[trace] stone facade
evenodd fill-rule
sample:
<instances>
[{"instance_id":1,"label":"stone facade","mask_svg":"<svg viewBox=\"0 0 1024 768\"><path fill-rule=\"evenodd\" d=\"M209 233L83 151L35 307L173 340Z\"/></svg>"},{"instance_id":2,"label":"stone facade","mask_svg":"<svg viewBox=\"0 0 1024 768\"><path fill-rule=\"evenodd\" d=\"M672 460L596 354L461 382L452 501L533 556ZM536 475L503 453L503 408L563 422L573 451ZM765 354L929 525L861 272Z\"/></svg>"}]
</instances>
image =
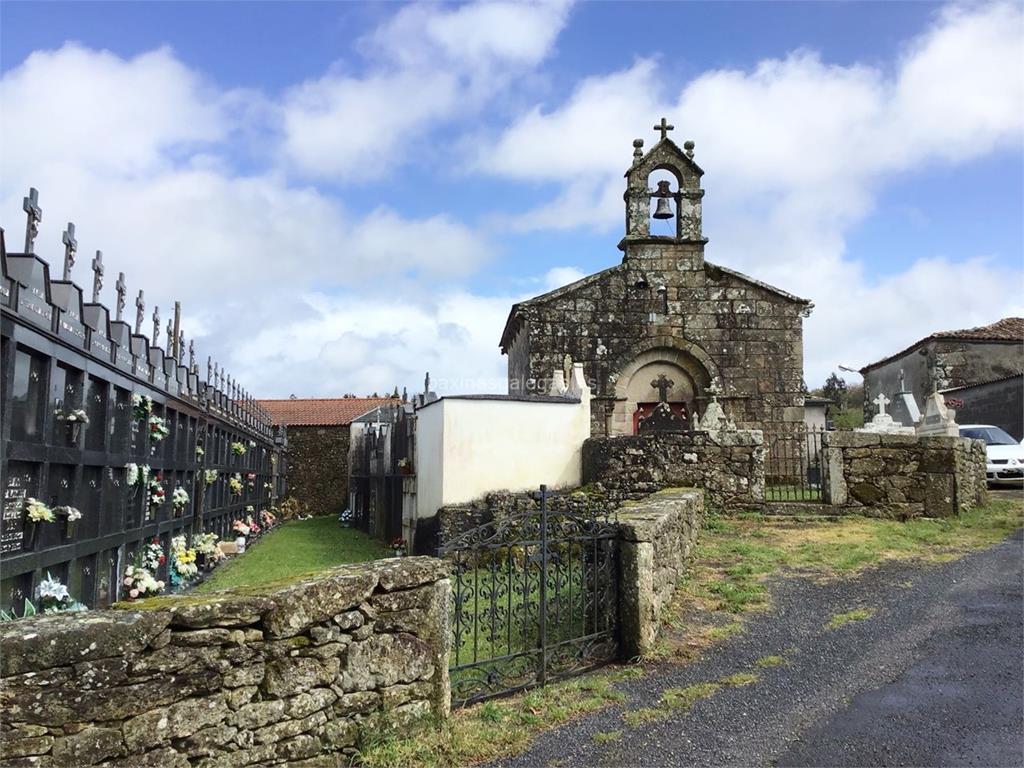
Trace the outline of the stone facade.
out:
<instances>
[{"instance_id":1,"label":"stone facade","mask_svg":"<svg viewBox=\"0 0 1024 768\"><path fill-rule=\"evenodd\" d=\"M620 622L624 659L636 658L652 650L657 639L663 612L675 593L677 585L684 574L692 551L697 542L703 515L703 494L698 490L666 489L637 502L628 502L619 509L620 547Z\"/></svg>"},{"instance_id":2,"label":"stone facade","mask_svg":"<svg viewBox=\"0 0 1024 768\"><path fill-rule=\"evenodd\" d=\"M740 509L759 506L764 503L765 473L763 435L757 430L737 430L712 434L704 432L672 433L591 438L583 444L584 481L617 498L635 498L670 487L698 487L706 492L709 505L722 509Z\"/></svg>"},{"instance_id":3,"label":"stone facade","mask_svg":"<svg viewBox=\"0 0 1024 768\"><path fill-rule=\"evenodd\" d=\"M1005 318L989 326L933 334L898 353L860 369L864 379L864 399L867 418L873 413L872 399L880 393L892 399L901 389L901 371L906 391L912 393L919 404L935 391L963 387L1004 378L1024 371L1024 318ZM1009 408L1012 401L1008 399L1006 404Z\"/></svg>"},{"instance_id":4,"label":"stone facade","mask_svg":"<svg viewBox=\"0 0 1024 768\"><path fill-rule=\"evenodd\" d=\"M350 429L348 425L340 426L289 426L288 431L288 455L287 478L288 497L296 499L310 513L316 515L338 515L348 505L348 472Z\"/></svg>"},{"instance_id":5,"label":"stone facade","mask_svg":"<svg viewBox=\"0 0 1024 768\"><path fill-rule=\"evenodd\" d=\"M125 609L41 616L0 625L0 719L0 766L83 766L101 764L126 768L171 766L207 768L254 765L326 766L339 764L354 752L363 731L378 732L448 715L450 694L448 676L450 588L444 563L430 558L403 558L335 569L308 579L261 592L251 589L200 596L168 596L117 606Z\"/></svg>"},{"instance_id":6,"label":"stone facade","mask_svg":"<svg viewBox=\"0 0 1024 768\"><path fill-rule=\"evenodd\" d=\"M842 432L826 433L824 450L828 468L827 502L846 511L865 515L907 519L917 517L950 517L987 503L985 446L982 441L956 437Z\"/></svg>"},{"instance_id":7,"label":"stone facade","mask_svg":"<svg viewBox=\"0 0 1024 768\"><path fill-rule=\"evenodd\" d=\"M663 373L674 383L666 398L692 415L702 413L712 381L721 389L726 415L740 426L785 435L803 420L803 367L802 320L813 306L809 302L734 271L704 261L705 241L701 231L701 169L669 139L663 139L644 156L639 150L627 178L627 234L619 246L625 253L621 264L512 307L500 345L508 357L509 392L544 390L553 369L562 367L566 356L583 365L592 393L592 436L635 433L633 418L639 406L660 400L651 382ZM651 200L649 176L664 171L675 177L676 235L651 236L648 223Z\"/></svg>"}]
</instances>

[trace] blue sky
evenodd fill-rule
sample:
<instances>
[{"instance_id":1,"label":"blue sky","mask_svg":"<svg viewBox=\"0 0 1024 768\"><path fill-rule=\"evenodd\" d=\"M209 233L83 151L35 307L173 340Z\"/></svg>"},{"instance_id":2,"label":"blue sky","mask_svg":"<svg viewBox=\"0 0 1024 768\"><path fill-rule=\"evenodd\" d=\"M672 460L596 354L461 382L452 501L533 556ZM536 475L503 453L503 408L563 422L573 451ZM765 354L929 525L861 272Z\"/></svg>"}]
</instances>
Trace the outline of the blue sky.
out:
<instances>
[{"instance_id":1,"label":"blue sky","mask_svg":"<svg viewBox=\"0 0 1024 768\"><path fill-rule=\"evenodd\" d=\"M451 390L500 390L504 363L495 346L510 302L618 262L622 180L634 137L654 138L650 126L664 113L677 127L676 138L693 138L705 173L707 257L813 299L818 307L807 323L806 378L813 386L838 364L862 365L935 330L982 324L1023 310L1022 24L1020 6L996 4L870 3L587 3L576 4L124 3L3 3L0 13L4 140L0 149L0 222L10 232L21 231L20 199L29 183L40 188L44 213L40 254L57 260L63 222L74 219L83 251L97 248L153 301L186 305L186 331L258 395L325 395L418 386L426 367Z\"/></svg>"}]
</instances>

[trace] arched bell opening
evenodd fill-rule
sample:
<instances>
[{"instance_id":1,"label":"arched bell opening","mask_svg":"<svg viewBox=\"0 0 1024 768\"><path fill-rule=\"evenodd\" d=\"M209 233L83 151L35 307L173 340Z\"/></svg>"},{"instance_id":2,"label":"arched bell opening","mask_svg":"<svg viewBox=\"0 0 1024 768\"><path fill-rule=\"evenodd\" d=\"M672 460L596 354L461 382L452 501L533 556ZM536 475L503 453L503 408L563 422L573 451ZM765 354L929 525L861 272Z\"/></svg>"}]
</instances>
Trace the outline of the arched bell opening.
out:
<instances>
[{"instance_id":1,"label":"arched bell opening","mask_svg":"<svg viewBox=\"0 0 1024 768\"><path fill-rule=\"evenodd\" d=\"M679 194L680 184L677 174L668 168L657 168L648 175L648 188L650 196L649 205L649 219L648 228L650 236L675 237L677 233L679 206Z\"/></svg>"}]
</instances>

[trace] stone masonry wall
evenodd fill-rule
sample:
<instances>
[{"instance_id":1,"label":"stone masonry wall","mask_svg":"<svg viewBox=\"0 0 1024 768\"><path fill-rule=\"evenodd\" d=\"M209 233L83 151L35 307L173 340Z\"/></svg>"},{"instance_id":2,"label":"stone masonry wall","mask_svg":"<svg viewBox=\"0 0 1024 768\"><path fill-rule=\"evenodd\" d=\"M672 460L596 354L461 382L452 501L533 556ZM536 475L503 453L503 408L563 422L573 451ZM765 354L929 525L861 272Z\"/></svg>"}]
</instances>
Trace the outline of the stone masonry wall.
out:
<instances>
[{"instance_id":1,"label":"stone masonry wall","mask_svg":"<svg viewBox=\"0 0 1024 768\"><path fill-rule=\"evenodd\" d=\"M709 505L723 509L739 509L763 505L765 472L763 437L759 430L741 430L732 432L709 433L705 432L671 433L590 438L583 444L583 481L616 498L635 498L669 487L697 487L706 490Z\"/></svg>"},{"instance_id":2,"label":"stone masonry wall","mask_svg":"<svg viewBox=\"0 0 1024 768\"><path fill-rule=\"evenodd\" d=\"M860 514L905 519L916 517L949 517L987 503L986 466L985 448L982 441L956 437L878 434L839 431L827 433L823 439L829 478L827 503Z\"/></svg>"},{"instance_id":3,"label":"stone masonry wall","mask_svg":"<svg viewBox=\"0 0 1024 768\"><path fill-rule=\"evenodd\" d=\"M690 489L666 489L637 502L626 502L619 510L620 544L620 622L624 658L629 659L643 655L652 649L657 639L662 612L673 596L699 534L703 513L703 493Z\"/></svg>"},{"instance_id":4,"label":"stone masonry wall","mask_svg":"<svg viewBox=\"0 0 1024 768\"><path fill-rule=\"evenodd\" d=\"M349 425L341 426L288 426L288 463L287 472L288 496L296 499L314 515L339 515L348 505L348 458L350 438Z\"/></svg>"},{"instance_id":5,"label":"stone masonry wall","mask_svg":"<svg viewBox=\"0 0 1024 768\"><path fill-rule=\"evenodd\" d=\"M734 272L704 262L701 244L632 245L623 263L548 294L517 305L514 333L507 343L509 391L529 390L531 380L542 382L563 365L565 354L585 366L586 377L593 390L592 436L605 435L615 403L615 383L620 372L642 352L669 348L698 355L709 376L717 379L724 390L723 407L739 426L783 435L803 418L803 362L802 319L808 310L806 303L780 294ZM636 288L641 281L645 286L665 285L667 314L650 287Z\"/></svg>"},{"instance_id":6,"label":"stone masonry wall","mask_svg":"<svg viewBox=\"0 0 1024 768\"><path fill-rule=\"evenodd\" d=\"M0 624L0 756L0 766L84 766L100 764L126 768L337 765L353 753L363 733L409 727L425 719L447 717L450 699L448 670L450 589L445 564L430 558L403 558L335 569L308 579L260 591L251 589L196 596L168 596L117 606L124 609L42 616Z\"/></svg>"}]
</instances>

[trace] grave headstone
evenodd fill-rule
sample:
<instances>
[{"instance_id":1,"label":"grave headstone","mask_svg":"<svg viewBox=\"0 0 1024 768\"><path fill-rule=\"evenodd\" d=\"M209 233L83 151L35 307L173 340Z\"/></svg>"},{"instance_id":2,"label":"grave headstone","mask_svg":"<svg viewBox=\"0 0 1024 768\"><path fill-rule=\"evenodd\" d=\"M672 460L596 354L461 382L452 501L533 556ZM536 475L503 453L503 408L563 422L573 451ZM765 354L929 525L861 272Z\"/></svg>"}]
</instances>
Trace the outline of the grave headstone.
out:
<instances>
[{"instance_id":1,"label":"grave headstone","mask_svg":"<svg viewBox=\"0 0 1024 768\"><path fill-rule=\"evenodd\" d=\"M46 262L32 254L8 254L7 265L11 277L19 283L17 294L18 302L17 311L19 315L48 330L52 330L54 311L49 294L49 267Z\"/></svg>"},{"instance_id":2,"label":"grave headstone","mask_svg":"<svg viewBox=\"0 0 1024 768\"><path fill-rule=\"evenodd\" d=\"M87 348L87 336L83 319L83 304L81 288L69 281L52 281L50 285L51 302L58 310L57 333L79 348Z\"/></svg>"},{"instance_id":3,"label":"grave headstone","mask_svg":"<svg viewBox=\"0 0 1024 768\"><path fill-rule=\"evenodd\" d=\"M109 313L106 307L98 303L86 303L83 309L83 319L85 324L90 330L90 351L96 356L107 362L114 362L114 344L111 338Z\"/></svg>"},{"instance_id":4,"label":"grave headstone","mask_svg":"<svg viewBox=\"0 0 1024 768\"><path fill-rule=\"evenodd\" d=\"M884 394L880 393L873 401L878 411L871 421L861 428L856 429L857 432L892 434L912 434L914 430L912 427L906 427L894 420L890 414L886 413L885 407L891 402Z\"/></svg>"},{"instance_id":5,"label":"grave headstone","mask_svg":"<svg viewBox=\"0 0 1024 768\"><path fill-rule=\"evenodd\" d=\"M925 436L959 436L958 426L955 421L955 412L946 406L944 396L936 391L926 399L924 415L916 429L917 434Z\"/></svg>"}]
</instances>

